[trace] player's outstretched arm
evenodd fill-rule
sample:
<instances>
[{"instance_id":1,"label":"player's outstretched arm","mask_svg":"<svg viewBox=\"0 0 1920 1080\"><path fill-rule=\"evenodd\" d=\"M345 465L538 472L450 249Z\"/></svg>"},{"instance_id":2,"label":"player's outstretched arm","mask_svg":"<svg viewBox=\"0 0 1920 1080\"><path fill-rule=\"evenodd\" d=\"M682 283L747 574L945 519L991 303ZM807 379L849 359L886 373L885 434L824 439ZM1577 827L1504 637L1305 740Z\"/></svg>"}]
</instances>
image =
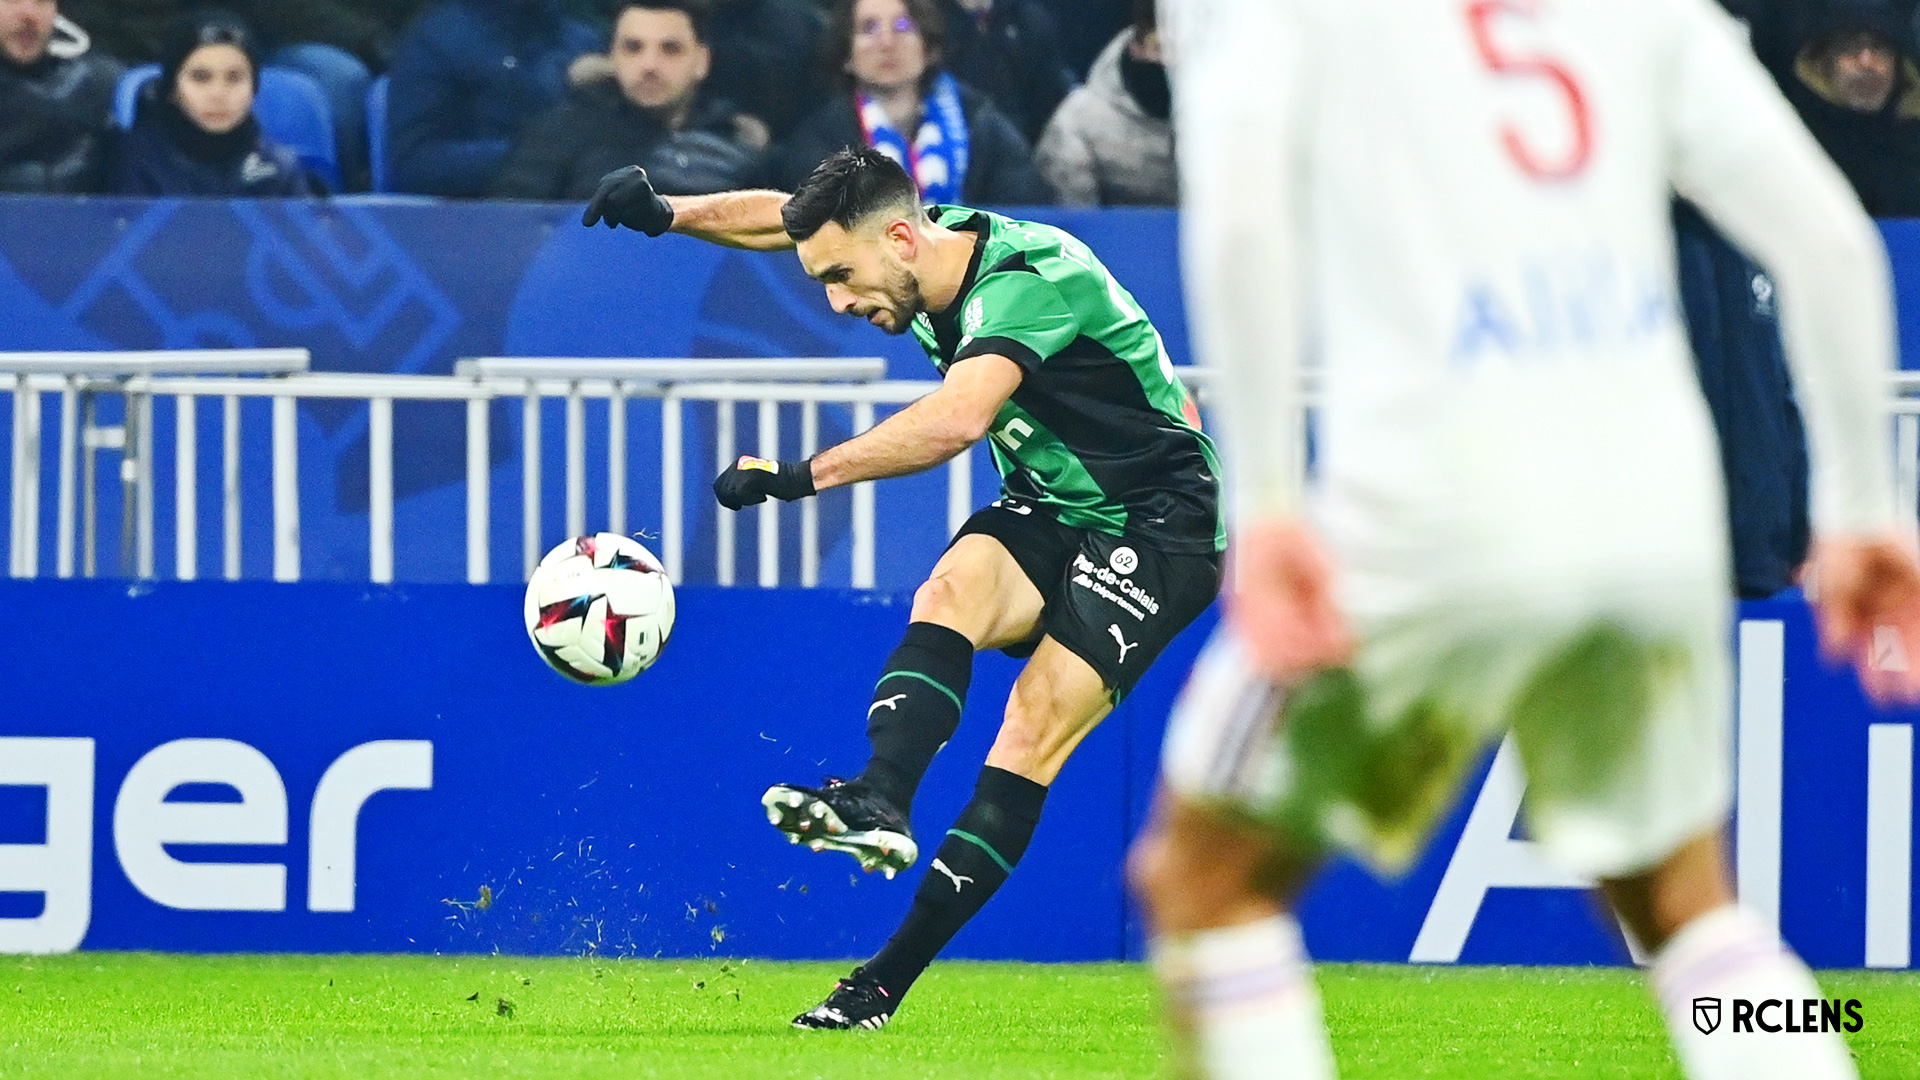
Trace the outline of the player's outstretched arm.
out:
<instances>
[{"instance_id":1,"label":"player's outstretched arm","mask_svg":"<svg viewBox=\"0 0 1920 1080\"><path fill-rule=\"evenodd\" d=\"M715 480L714 489L718 502L732 510L759 503L770 497L788 500L810 496L827 488L921 472L952 459L985 436L996 414L1017 388L1023 375L1019 366L1006 357L990 354L972 357L951 366L941 387L863 434L826 450L805 462L777 462L744 456Z\"/></svg>"},{"instance_id":2,"label":"player's outstretched arm","mask_svg":"<svg viewBox=\"0 0 1920 1080\"><path fill-rule=\"evenodd\" d=\"M1012 360L995 353L966 358L950 367L940 388L863 434L826 450L813 459L813 481L822 489L878 479L915 474L948 461L984 438L1000 409L1020 385L1023 370Z\"/></svg>"},{"instance_id":3,"label":"player's outstretched arm","mask_svg":"<svg viewBox=\"0 0 1920 1080\"><path fill-rule=\"evenodd\" d=\"M795 246L785 232L781 211L790 196L777 191L747 190L696 196L664 196L655 191L643 168L629 165L604 176L583 215L583 225L625 226L653 237L672 231L724 246L763 251L790 250Z\"/></svg>"}]
</instances>

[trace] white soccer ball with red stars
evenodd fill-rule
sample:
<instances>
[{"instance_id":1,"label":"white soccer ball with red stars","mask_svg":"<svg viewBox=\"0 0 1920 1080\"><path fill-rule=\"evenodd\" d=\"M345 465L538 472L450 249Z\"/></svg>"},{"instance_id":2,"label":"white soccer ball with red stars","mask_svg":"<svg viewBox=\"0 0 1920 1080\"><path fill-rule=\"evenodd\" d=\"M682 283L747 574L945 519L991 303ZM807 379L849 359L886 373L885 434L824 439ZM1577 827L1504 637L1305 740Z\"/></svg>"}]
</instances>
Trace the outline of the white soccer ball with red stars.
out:
<instances>
[{"instance_id":1,"label":"white soccer ball with red stars","mask_svg":"<svg viewBox=\"0 0 1920 1080\"><path fill-rule=\"evenodd\" d=\"M543 659L560 674L586 685L611 685L627 681L653 664L671 634L675 619L675 595L663 565L652 552L632 538L608 532L571 539L550 550L535 569L525 590L524 615L527 633Z\"/></svg>"}]
</instances>

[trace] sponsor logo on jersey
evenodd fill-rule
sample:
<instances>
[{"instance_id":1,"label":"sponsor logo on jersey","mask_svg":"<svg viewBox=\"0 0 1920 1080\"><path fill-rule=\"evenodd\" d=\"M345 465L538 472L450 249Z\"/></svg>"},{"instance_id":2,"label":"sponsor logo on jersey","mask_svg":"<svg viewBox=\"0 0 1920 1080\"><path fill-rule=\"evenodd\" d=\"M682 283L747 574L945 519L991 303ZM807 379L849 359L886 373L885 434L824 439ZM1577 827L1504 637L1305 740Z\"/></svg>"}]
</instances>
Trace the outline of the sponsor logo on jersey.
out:
<instances>
[{"instance_id":1,"label":"sponsor logo on jersey","mask_svg":"<svg viewBox=\"0 0 1920 1080\"><path fill-rule=\"evenodd\" d=\"M984 319L984 299L977 296L969 300L963 311L962 324L962 330L969 339L978 331Z\"/></svg>"},{"instance_id":2,"label":"sponsor logo on jersey","mask_svg":"<svg viewBox=\"0 0 1920 1080\"><path fill-rule=\"evenodd\" d=\"M756 470L771 473L778 473L778 463L771 460L743 455L737 460L736 467L741 470Z\"/></svg>"},{"instance_id":3,"label":"sponsor logo on jersey","mask_svg":"<svg viewBox=\"0 0 1920 1080\"><path fill-rule=\"evenodd\" d=\"M1124 664L1128 654L1131 650L1138 647L1138 642L1127 642L1118 624L1110 624L1109 629L1110 634L1120 647L1120 655L1118 663Z\"/></svg>"},{"instance_id":4,"label":"sponsor logo on jersey","mask_svg":"<svg viewBox=\"0 0 1920 1080\"><path fill-rule=\"evenodd\" d=\"M1017 451L1023 446L1025 441L1036 433L1032 425L1017 417L1011 417L1001 427L991 432L992 438L1010 450Z\"/></svg>"},{"instance_id":5,"label":"sponsor logo on jersey","mask_svg":"<svg viewBox=\"0 0 1920 1080\"><path fill-rule=\"evenodd\" d=\"M1072 585L1086 589L1143 622L1148 614L1159 614L1160 602L1142 587L1108 567L1095 564L1082 553L1074 555Z\"/></svg>"},{"instance_id":6,"label":"sponsor logo on jersey","mask_svg":"<svg viewBox=\"0 0 1920 1080\"><path fill-rule=\"evenodd\" d=\"M1139 561L1137 553L1131 548L1124 545L1115 549L1109 556L1109 566L1118 573L1125 575L1134 572L1138 567Z\"/></svg>"}]
</instances>

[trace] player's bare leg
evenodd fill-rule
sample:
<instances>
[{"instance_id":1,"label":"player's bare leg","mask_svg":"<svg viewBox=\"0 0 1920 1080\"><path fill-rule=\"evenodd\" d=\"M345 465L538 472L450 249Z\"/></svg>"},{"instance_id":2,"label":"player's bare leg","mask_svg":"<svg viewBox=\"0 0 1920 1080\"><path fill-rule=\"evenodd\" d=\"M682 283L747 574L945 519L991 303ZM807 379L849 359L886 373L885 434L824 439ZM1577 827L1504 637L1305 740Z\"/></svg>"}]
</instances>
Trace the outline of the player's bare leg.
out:
<instances>
[{"instance_id":1,"label":"player's bare leg","mask_svg":"<svg viewBox=\"0 0 1920 1080\"><path fill-rule=\"evenodd\" d=\"M1012 689L1001 728L985 763L1042 785L1050 785L1076 747L1112 709L1111 695L1098 673L1076 654L1051 637L1043 638Z\"/></svg>"},{"instance_id":2,"label":"player's bare leg","mask_svg":"<svg viewBox=\"0 0 1920 1080\"><path fill-rule=\"evenodd\" d=\"M1805 1002L1822 996L1807 968L1756 915L1736 906L1726 862L1724 838L1718 829L1688 842L1646 873L1603 882L1602 890L1627 927L1655 957L1650 979L1687 1074L1694 1080L1847 1080L1857 1074L1838 1032L1820 1032L1817 1021L1810 1030L1796 1033L1733 1030L1734 998L1757 1004L1772 998L1794 1012L1793 1027L1800 1028ZM1715 1032L1702 1033L1696 1023L1694 1001L1706 997L1717 1003ZM1783 1015L1769 1021L1784 1028Z\"/></svg>"},{"instance_id":3,"label":"player's bare leg","mask_svg":"<svg viewBox=\"0 0 1920 1080\"><path fill-rule=\"evenodd\" d=\"M1155 968L1164 990L1166 1015L1182 1050L1186 1075L1221 1080L1284 1077L1294 1080L1332 1080L1334 1067L1310 965L1291 909L1319 864L1319 858L1289 850L1277 833L1199 805L1163 790L1147 827L1134 844L1128 863L1129 880L1148 915Z\"/></svg>"},{"instance_id":4,"label":"player's bare leg","mask_svg":"<svg viewBox=\"0 0 1920 1080\"><path fill-rule=\"evenodd\" d=\"M831 782L819 789L792 784L776 784L761 798L770 820L795 843L852 854L868 872L879 868L889 877L917 861L918 849L910 827L911 807L920 782L933 757L957 729L969 685L974 651L1028 641L1038 630L1043 599L1000 542L982 535L965 535L946 552L915 596L909 628L883 669L866 714L873 753L863 772L851 781Z\"/></svg>"},{"instance_id":5,"label":"player's bare leg","mask_svg":"<svg viewBox=\"0 0 1920 1080\"><path fill-rule=\"evenodd\" d=\"M988 902L1023 857L1039 820L1049 786L1072 751L1111 709L1111 691L1085 660L1049 636L1041 640L1010 695L999 736L980 774L973 797L944 837L898 931L863 970L896 1002L961 928Z\"/></svg>"}]
</instances>

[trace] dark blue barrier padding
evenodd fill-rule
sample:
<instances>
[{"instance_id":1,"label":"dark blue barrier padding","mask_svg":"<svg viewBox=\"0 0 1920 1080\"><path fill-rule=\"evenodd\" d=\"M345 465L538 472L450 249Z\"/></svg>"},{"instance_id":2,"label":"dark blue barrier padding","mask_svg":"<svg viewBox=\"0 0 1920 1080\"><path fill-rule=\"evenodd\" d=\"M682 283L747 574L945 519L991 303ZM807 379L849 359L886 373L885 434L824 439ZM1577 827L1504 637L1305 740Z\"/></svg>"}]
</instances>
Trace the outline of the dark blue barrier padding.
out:
<instances>
[{"instance_id":1,"label":"dark blue barrier padding","mask_svg":"<svg viewBox=\"0 0 1920 1080\"><path fill-rule=\"evenodd\" d=\"M85 947L164 950L429 951L859 958L877 949L907 906L920 868L893 882L857 875L847 857L794 849L766 824L756 799L768 784L856 771L864 758L864 711L875 675L908 619L905 595L830 591L682 588L678 628L659 666L620 688L581 688L546 670L523 636L517 587L0 582L0 602L15 627L0 655L0 737L86 737L96 740L91 924ZM1164 718L1212 618L1189 629L1065 768L1030 852L1001 894L955 943L951 956L1088 961L1141 955L1141 931L1122 899L1122 850L1148 809ZM1745 605L1745 618L1783 620L1787 631L1783 930L1816 967L1863 963L1866 724L1914 717L1871 712L1852 680L1817 661L1805 608L1795 600ZM180 738L235 739L257 748L276 765L287 791L291 832L286 847L170 848L189 861L280 861L289 868L284 912L189 912L162 907L137 891L121 868L112 828L115 798L132 764L159 745ZM1308 895L1302 914L1313 953L1326 959L1406 960L1421 929L1478 787L1477 777L1409 875L1386 883L1348 862L1333 865ZM431 740L435 765L432 790L376 793L360 815L357 908L348 914L306 910L307 815L320 774L345 750L375 740ZM1625 958L1618 938L1579 889L1490 890L1459 959L1487 963L1618 963ZM914 819L923 839L940 836L967 800L1019 665L997 654L980 656L962 730L934 764ZM48 803L39 788L0 786L0 844L44 844ZM0 882L0 919L37 916L41 899Z\"/></svg>"}]
</instances>

